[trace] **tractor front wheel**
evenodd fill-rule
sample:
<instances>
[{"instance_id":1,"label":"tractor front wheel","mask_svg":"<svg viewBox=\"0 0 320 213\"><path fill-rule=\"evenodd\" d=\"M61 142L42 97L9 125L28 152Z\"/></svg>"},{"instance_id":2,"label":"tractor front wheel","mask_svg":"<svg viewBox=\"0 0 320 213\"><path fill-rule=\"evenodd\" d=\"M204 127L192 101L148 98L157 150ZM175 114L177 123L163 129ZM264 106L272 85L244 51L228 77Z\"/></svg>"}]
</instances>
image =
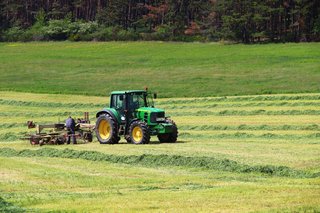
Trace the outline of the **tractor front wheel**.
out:
<instances>
[{"instance_id":1,"label":"tractor front wheel","mask_svg":"<svg viewBox=\"0 0 320 213\"><path fill-rule=\"evenodd\" d=\"M119 142L118 132L117 128L117 124L115 120L109 115L108 114L104 114L99 116L96 122L96 125L95 129L97 138L101 145L102 144L114 144Z\"/></svg>"},{"instance_id":2,"label":"tractor front wheel","mask_svg":"<svg viewBox=\"0 0 320 213\"><path fill-rule=\"evenodd\" d=\"M148 144L150 140L150 132L148 127L146 123L141 121L134 121L130 126L129 131L130 135L131 143L136 144Z\"/></svg>"},{"instance_id":3,"label":"tractor front wheel","mask_svg":"<svg viewBox=\"0 0 320 213\"><path fill-rule=\"evenodd\" d=\"M163 143L167 142L169 143L173 143L177 141L178 134L178 130L176 125L175 122L170 119L168 119L167 118L166 123L168 123L172 124L172 131L171 133L161 134L157 135L160 142Z\"/></svg>"}]
</instances>

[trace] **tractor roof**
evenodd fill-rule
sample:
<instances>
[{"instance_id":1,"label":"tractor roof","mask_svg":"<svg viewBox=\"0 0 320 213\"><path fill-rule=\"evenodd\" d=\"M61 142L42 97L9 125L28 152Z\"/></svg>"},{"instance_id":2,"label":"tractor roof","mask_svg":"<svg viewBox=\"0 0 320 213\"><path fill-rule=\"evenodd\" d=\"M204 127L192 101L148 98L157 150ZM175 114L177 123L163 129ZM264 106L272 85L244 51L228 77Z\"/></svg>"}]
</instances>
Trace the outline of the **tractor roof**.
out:
<instances>
[{"instance_id":1,"label":"tractor roof","mask_svg":"<svg viewBox=\"0 0 320 213\"><path fill-rule=\"evenodd\" d=\"M128 90L126 91L114 91L110 93L113 94L118 94L133 93L144 93L147 91L143 90Z\"/></svg>"}]
</instances>

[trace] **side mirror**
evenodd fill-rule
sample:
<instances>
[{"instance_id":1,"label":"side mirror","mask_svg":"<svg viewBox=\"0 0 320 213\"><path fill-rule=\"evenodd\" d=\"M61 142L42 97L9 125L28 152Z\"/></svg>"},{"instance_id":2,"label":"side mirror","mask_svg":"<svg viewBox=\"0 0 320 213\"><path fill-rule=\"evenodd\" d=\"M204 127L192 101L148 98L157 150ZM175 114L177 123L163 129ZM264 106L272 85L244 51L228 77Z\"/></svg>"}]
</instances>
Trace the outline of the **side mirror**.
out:
<instances>
[{"instance_id":1,"label":"side mirror","mask_svg":"<svg viewBox=\"0 0 320 213\"><path fill-rule=\"evenodd\" d=\"M153 96L154 99L157 99L157 93L154 93Z\"/></svg>"}]
</instances>

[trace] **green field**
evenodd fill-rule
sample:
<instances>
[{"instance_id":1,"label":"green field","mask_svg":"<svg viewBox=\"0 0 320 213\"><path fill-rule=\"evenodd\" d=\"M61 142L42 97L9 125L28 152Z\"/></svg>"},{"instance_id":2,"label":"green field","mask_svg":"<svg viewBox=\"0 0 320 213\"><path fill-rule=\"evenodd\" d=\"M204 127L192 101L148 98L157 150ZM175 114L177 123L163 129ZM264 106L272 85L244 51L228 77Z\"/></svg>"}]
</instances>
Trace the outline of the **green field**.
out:
<instances>
[{"instance_id":1,"label":"green field","mask_svg":"<svg viewBox=\"0 0 320 213\"><path fill-rule=\"evenodd\" d=\"M118 42L98 43L45 42L41 43L0 43L0 91L11 91L47 93L96 95L107 95L111 90L141 88L148 86L159 93L161 97L205 97L233 95L268 94L314 92L320 92L320 43L284 44L252 45L224 45L217 43L175 43L153 42Z\"/></svg>"},{"instance_id":2,"label":"green field","mask_svg":"<svg viewBox=\"0 0 320 213\"><path fill-rule=\"evenodd\" d=\"M0 211L33 211L47 212L59 210L70 212L192 212L320 212L320 93L282 95L238 96L194 98L162 98L156 100L156 106L164 109L177 123L180 135L176 144L159 144L154 137L149 145L137 145L127 144L123 138L118 145L100 145L96 139L90 144L52 146L32 146L26 141L20 141L18 136L28 131L25 125L26 120L47 123L64 120L70 113L81 118L84 111L89 111L91 117L109 101L107 97L50 94L36 94L2 91L0 95L0 175Z\"/></svg>"}]
</instances>

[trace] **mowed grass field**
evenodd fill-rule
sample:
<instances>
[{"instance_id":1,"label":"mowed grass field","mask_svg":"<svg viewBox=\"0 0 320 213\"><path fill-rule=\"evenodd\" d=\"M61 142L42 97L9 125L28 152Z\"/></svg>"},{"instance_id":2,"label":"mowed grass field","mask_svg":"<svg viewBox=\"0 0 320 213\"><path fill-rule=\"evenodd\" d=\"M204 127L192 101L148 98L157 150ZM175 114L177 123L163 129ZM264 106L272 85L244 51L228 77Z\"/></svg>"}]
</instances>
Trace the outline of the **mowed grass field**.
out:
<instances>
[{"instance_id":1,"label":"mowed grass field","mask_svg":"<svg viewBox=\"0 0 320 213\"><path fill-rule=\"evenodd\" d=\"M225 45L217 43L177 43L155 42L109 42L105 43L83 42L32 42L30 43L0 43L0 91L12 91L44 93L100 95L104 96L114 90L143 88L147 86L159 93L161 97L206 97L231 95L269 94L310 92L320 92L320 43L252 45Z\"/></svg>"},{"instance_id":2,"label":"mowed grass field","mask_svg":"<svg viewBox=\"0 0 320 213\"><path fill-rule=\"evenodd\" d=\"M82 117L84 111L89 111L93 122L95 113L110 102L108 97L48 94L37 94L13 92L0 92L0 191L0 210L47 212L53 211L106 212L305 212L320 212L320 93L281 95L241 96L231 96L196 98L162 98L156 100L156 106L165 109L168 115L177 123L179 130L178 142L173 144L159 144L155 136L148 145L137 145L127 144L123 138L118 145L101 145L95 140L88 144L49 146L31 146L28 141L19 141L20 135L28 131L24 123L29 119L39 123L63 122L70 113L76 117Z\"/></svg>"}]
</instances>

